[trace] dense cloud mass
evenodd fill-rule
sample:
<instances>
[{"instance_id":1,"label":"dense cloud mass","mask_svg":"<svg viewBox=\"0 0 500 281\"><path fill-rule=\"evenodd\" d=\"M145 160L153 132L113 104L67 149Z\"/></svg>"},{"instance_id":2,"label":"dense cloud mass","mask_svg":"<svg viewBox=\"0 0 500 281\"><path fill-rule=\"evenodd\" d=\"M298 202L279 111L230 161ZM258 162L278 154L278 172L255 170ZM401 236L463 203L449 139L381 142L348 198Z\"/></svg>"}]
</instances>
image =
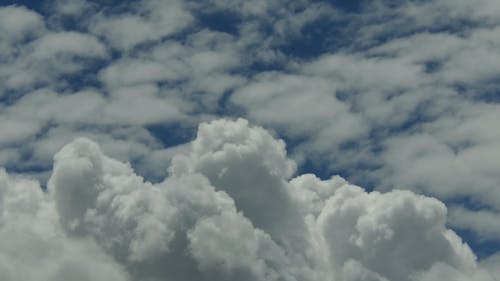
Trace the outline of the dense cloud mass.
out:
<instances>
[{"instance_id":1,"label":"dense cloud mass","mask_svg":"<svg viewBox=\"0 0 500 281\"><path fill-rule=\"evenodd\" d=\"M287 157L284 142L273 137L263 128L250 126L246 120L221 120L200 124L196 138L189 145L189 150L174 156L168 175L163 181L153 184L138 176L129 165L106 156L95 142L84 138L77 139L64 146L54 157L54 167L45 192L38 182L0 172L0 276L2 280L278 280L337 280L354 281L377 280L421 281L446 279L488 281L495 280L486 266L477 263L469 247L451 230L445 226L447 207L436 199L398 190L385 193L369 192L350 184L338 176L323 181L311 174L295 176L295 163Z\"/></svg>"}]
</instances>

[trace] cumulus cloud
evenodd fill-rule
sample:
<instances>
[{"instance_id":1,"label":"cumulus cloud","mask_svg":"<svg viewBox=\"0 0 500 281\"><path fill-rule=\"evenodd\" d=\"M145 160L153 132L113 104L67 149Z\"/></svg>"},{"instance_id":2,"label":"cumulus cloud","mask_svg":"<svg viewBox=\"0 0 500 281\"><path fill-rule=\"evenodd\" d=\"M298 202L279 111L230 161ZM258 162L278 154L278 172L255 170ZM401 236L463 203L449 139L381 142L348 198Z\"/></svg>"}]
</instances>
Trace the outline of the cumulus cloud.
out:
<instances>
[{"instance_id":1,"label":"cumulus cloud","mask_svg":"<svg viewBox=\"0 0 500 281\"><path fill-rule=\"evenodd\" d=\"M100 279L121 280L128 280L128 275L124 268L107 254L93 241L86 239L70 239L60 226L58 219L58 215L53 207L53 203L48 194L43 191L37 182L8 175L3 169L0 173L0 237L2 241L0 245L1 252L0 257L0 277L4 280L65 280L69 279L76 280L96 280Z\"/></svg>"},{"instance_id":2,"label":"cumulus cloud","mask_svg":"<svg viewBox=\"0 0 500 281\"><path fill-rule=\"evenodd\" d=\"M175 156L166 179L154 185L136 174L130 165L106 156L95 142L82 138L72 141L55 154L53 171L46 190L42 190L38 182L0 172L0 240L0 274L3 280L98 280L214 280L398 280L419 281L452 278L483 281L495 280L487 269L477 262L469 247L451 230L446 227L446 206L436 199L415 194L409 191L369 192L350 184L338 176L323 181L311 174L295 176L295 163L287 157L284 142L275 138L263 128L250 126L246 120L219 120L201 124L196 137L189 145L189 150Z\"/></svg>"}]
</instances>

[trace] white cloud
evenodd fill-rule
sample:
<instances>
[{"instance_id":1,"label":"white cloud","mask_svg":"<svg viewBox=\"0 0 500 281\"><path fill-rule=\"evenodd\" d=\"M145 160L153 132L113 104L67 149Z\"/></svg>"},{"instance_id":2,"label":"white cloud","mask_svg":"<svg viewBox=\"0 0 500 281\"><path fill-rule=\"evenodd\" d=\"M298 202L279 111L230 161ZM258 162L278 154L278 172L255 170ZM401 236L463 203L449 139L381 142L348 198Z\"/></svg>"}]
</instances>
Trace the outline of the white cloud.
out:
<instances>
[{"instance_id":1,"label":"white cloud","mask_svg":"<svg viewBox=\"0 0 500 281\"><path fill-rule=\"evenodd\" d=\"M167 67L167 65L153 61L145 61L129 59L116 62L103 70L99 75L101 80L109 87L125 86L130 85L145 83L173 80L177 79L179 75Z\"/></svg>"},{"instance_id":2,"label":"white cloud","mask_svg":"<svg viewBox=\"0 0 500 281\"><path fill-rule=\"evenodd\" d=\"M2 39L0 42L0 50L2 54L2 57L11 55L11 54L16 52L17 45L31 36L35 36L41 34L45 28L42 17L38 14L26 8L17 6L9 6L5 7L0 7L0 38Z\"/></svg>"},{"instance_id":3,"label":"white cloud","mask_svg":"<svg viewBox=\"0 0 500 281\"><path fill-rule=\"evenodd\" d=\"M88 123L98 112L99 107L103 106L105 100L98 92L91 90L86 90L74 93L63 93L59 94L49 89L39 89L28 94L19 99L18 102L4 110L5 116L9 116L13 119L30 121L33 123L41 123L42 125L50 121L60 124L69 123Z\"/></svg>"},{"instance_id":4,"label":"white cloud","mask_svg":"<svg viewBox=\"0 0 500 281\"><path fill-rule=\"evenodd\" d=\"M70 1L54 0L52 4L52 8L59 14L66 16L77 16L81 14L93 6L93 3L86 0L74 0Z\"/></svg>"},{"instance_id":5,"label":"white cloud","mask_svg":"<svg viewBox=\"0 0 500 281\"><path fill-rule=\"evenodd\" d=\"M103 37L115 48L123 50L128 50L134 47L138 44L153 40L157 40L163 37L177 33L188 26L192 20L192 16L184 7L183 2L174 0L172 1L164 1L151 0L140 2L134 9L134 13L112 16L98 14L90 24L90 29L93 33Z\"/></svg>"},{"instance_id":6,"label":"white cloud","mask_svg":"<svg viewBox=\"0 0 500 281\"><path fill-rule=\"evenodd\" d=\"M338 86L335 82L320 78L297 75L284 75L273 73L261 75L237 91L231 98L232 102L245 108L249 117L263 124L282 129L290 136L310 135L312 139L312 148L320 150L334 146L351 139L364 135L367 128L365 120L351 111L348 104L337 99L335 95Z\"/></svg>"},{"instance_id":7,"label":"white cloud","mask_svg":"<svg viewBox=\"0 0 500 281\"><path fill-rule=\"evenodd\" d=\"M4 83L3 88L21 91L25 90L37 85L47 83L54 85L64 84L64 81L54 80L65 74L73 74L86 68L91 60L103 60L107 58L107 51L105 46L94 36L87 34L75 32L53 32L55 33L37 34L41 37L29 38L28 42L19 47L16 54L6 57L11 64L0 67L0 78Z\"/></svg>"},{"instance_id":8,"label":"white cloud","mask_svg":"<svg viewBox=\"0 0 500 281\"><path fill-rule=\"evenodd\" d=\"M2 170L0 174L0 238L3 242L0 246L0 277L5 281L21 280L66 280L70 278L74 280L94 280L98 279L117 280L129 280L127 274L122 267L115 262L110 256L106 254L90 240L76 240L68 239L65 234L59 226L56 214L49 199L37 182L9 176Z\"/></svg>"},{"instance_id":9,"label":"white cloud","mask_svg":"<svg viewBox=\"0 0 500 281\"><path fill-rule=\"evenodd\" d=\"M175 156L169 175L163 182L153 185L134 173L130 166L104 155L97 144L87 139L78 139L63 147L54 157L54 167L46 192L42 191L38 183L0 173L0 236L2 240L0 259L0 276L7 280L27 279L60 280L71 277L76 280L103 279L120 280L160 280L174 278L181 280L256 280L412 280L430 280L435 277L474 276L473 280L492 281L491 267L476 264L474 255L455 233L445 227L446 207L438 200L406 191L376 192L368 193L338 177L323 182L310 174L291 179L295 164L287 158L283 142L275 139L261 127L250 127L244 119L234 121L222 120L201 124L189 151Z\"/></svg>"},{"instance_id":10,"label":"white cloud","mask_svg":"<svg viewBox=\"0 0 500 281\"><path fill-rule=\"evenodd\" d=\"M215 274L218 263L234 262L220 275L230 279L244 271L246 278L271 279L281 275L302 280L323 280L336 275L348 280L384 280L405 275L422 265L409 263L398 272L391 272L353 254L329 271L330 261L315 219L325 210L329 198L348 185L341 177L323 180L309 174L290 179L295 171L282 146L262 131L250 129L244 121L231 122L221 121L200 128L194 151L189 144L166 148L164 143L177 143L176 128L155 138L152 125L192 127L200 121L226 115L243 116L291 140L293 158L300 162L318 166L323 174L338 170L351 180L386 192L380 198L401 197L392 188L401 188L447 200L467 199L489 207L489 212L475 212L459 206L451 209L451 225L472 230L482 239L495 240L496 224L484 222L497 220L500 200L498 172L500 141L497 89L499 32L498 5L494 0L466 1L405 1L389 5L384 1L371 1L356 13L347 14L329 4L306 1L168 1L144 1L114 5L76 0L67 2L51 1L54 5L38 13L19 6L0 7L0 163L11 171L40 178L43 186L50 175L51 156L74 138L87 137L99 143L105 154L134 166L121 169L122 180L162 190L163 185L151 185L136 178L135 172L156 181L165 177L168 166L173 174L162 184L192 187L168 193L179 201L160 198L180 214L167 216L177 222L190 217L188 224L154 221L163 211L154 209L142 226L132 227L135 236L122 238L134 247L123 250L122 244L99 237L103 221L113 221L115 213L103 207L87 218L97 249L92 253L107 259L111 248L126 252L127 271L142 272L153 262L137 262L154 254L156 242L171 245L158 247L159 262L173 265L149 275L162 276L169 270L184 279L200 280L206 274ZM226 255L212 251L223 241L238 243L223 236L225 219L248 237L249 260L230 252ZM416 275L425 280L451 275L458 279L483 278L481 273L468 272L444 257ZM171 242L159 242L162 231L214 235L213 240L193 243L193 255L184 254L190 239L175 236ZM372 193L359 192L359 201L367 201L367 210L378 201ZM98 176L114 178L108 187L122 186L120 181L104 172ZM226 202L209 205L200 194ZM281 249L261 258L260 248ZM197 217L210 208L210 214L202 224ZM129 199L147 202L150 195L133 196ZM311 44L312 48L303 50L298 42ZM189 202L187 191L201 202ZM173 228L157 229L153 226L163 224ZM438 231L432 237L444 237L449 237ZM184 266L201 269L191 273ZM440 225L436 220L424 227ZM176 261L173 252L183 257ZM313 57L300 56L302 51Z\"/></svg>"},{"instance_id":11,"label":"white cloud","mask_svg":"<svg viewBox=\"0 0 500 281\"><path fill-rule=\"evenodd\" d=\"M500 234L500 217L497 211L492 211L484 210L474 211L468 210L462 207L450 207L449 224L453 227L461 229L465 229L472 230L480 239L495 240L499 240Z\"/></svg>"},{"instance_id":12,"label":"white cloud","mask_svg":"<svg viewBox=\"0 0 500 281\"><path fill-rule=\"evenodd\" d=\"M74 32L62 32L60 33L52 33L42 37L33 44L35 44L34 53L33 52L34 57L41 60L54 57L55 56L63 56L67 54L71 56L96 57L106 57L106 47L91 35Z\"/></svg>"},{"instance_id":13,"label":"white cloud","mask_svg":"<svg viewBox=\"0 0 500 281\"><path fill-rule=\"evenodd\" d=\"M5 133L0 138L0 145L4 145L9 144L18 143L23 140L32 136L38 131L38 124L27 121L6 119L7 118L0 118L0 130Z\"/></svg>"},{"instance_id":14,"label":"white cloud","mask_svg":"<svg viewBox=\"0 0 500 281\"><path fill-rule=\"evenodd\" d=\"M381 155L386 167L379 172L386 186L392 185L415 189L447 199L455 199L465 196L472 198L484 204L496 209L500 199L497 187L498 177L494 167L498 166L498 158L496 154L499 145L498 132L493 124L498 114L497 104L460 102L455 102L456 109L427 124L412 134L388 138L384 142L386 149Z\"/></svg>"},{"instance_id":15,"label":"white cloud","mask_svg":"<svg viewBox=\"0 0 500 281\"><path fill-rule=\"evenodd\" d=\"M493 278L497 278L497 280L499 275L500 277L500 270L498 266L498 262L500 262L500 255L497 253L480 262L480 266L481 266L487 270Z\"/></svg>"},{"instance_id":16,"label":"white cloud","mask_svg":"<svg viewBox=\"0 0 500 281\"><path fill-rule=\"evenodd\" d=\"M206 5L200 5L202 9L207 9L210 11L216 11L220 10L225 11L229 11L247 16L263 16L267 14L269 8L273 6L273 4L266 1L261 0L241 1L215 0L212 0L202 4Z\"/></svg>"},{"instance_id":17,"label":"white cloud","mask_svg":"<svg viewBox=\"0 0 500 281\"><path fill-rule=\"evenodd\" d=\"M95 123L113 124L136 125L151 124L163 122L176 121L186 118L185 113L190 108L189 104L174 96L160 96L158 88L154 85L144 84L136 86L120 88L116 89L112 92L112 96L107 104L100 111L101 119L94 119ZM130 105L134 105L133 107L129 108Z\"/></svg>"},{"instance_id":18,"label":"white cloud","mask_svg":"<svg viewBox=\"0 0 500 281\"><path fill-rule=\"evenodd\" d=\"M350 259L358 260L368 269L377 273L390 280L411 280L410 276L416 272L430 268L435 262L442 261L462 271L470 271L474 266L474 256L468 247L462 244L461 239L452 231L445 229L446 209L442 203L434 199L420 197L414 194L398 190L385 194L374 192L368 194L356 187L344 186L336 191L334 196L329 199L318 218L319 228L326 240L326 244L330 249L330 254L334 267L337 263L341 265ZM328 241L328 237L336 238Z\"/></svg>"},{"instance_id":19,"label":"white cloud","mask_svg":"<svg viewBox=\"0 0 500 281\"><path fill-rule=\"evenodd\" d=\"M421 281L436 281L446 279L450 279L464 281L476 281L497 280L494 274L485 270L481 269L473 273L468 274L459 272L445 264L438 263L432 267L429 271L415 275L414 280Z\"/></svg>"},{"instance_id":20,"label":"white cloud","mask_svg":"<svg viewBox=\"0 0 500 281\"><path fill-rule=\"evenodd\" d=\"M245 218L240 214L234 213L224 213L220 215L200 220L188 234L190 242L190 251L198 262L200 270L210 273L210 270L222 271L229 278L237 278L240 280L273 280L288 279L292 277L284 275L286 260L285 253L266 233L259 229L255 229L253 225Z\"/></svg>"}]
</instances>

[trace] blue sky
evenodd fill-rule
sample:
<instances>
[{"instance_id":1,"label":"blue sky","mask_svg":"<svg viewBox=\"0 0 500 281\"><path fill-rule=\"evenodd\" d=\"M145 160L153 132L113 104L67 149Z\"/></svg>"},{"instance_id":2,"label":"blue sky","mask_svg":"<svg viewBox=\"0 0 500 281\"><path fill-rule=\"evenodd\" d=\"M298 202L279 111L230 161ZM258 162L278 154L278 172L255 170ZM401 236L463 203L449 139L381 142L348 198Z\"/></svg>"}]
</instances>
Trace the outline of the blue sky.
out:
<instances>
[{"instance_id":1,"label":"blue sky","mask_svg":"<svg viewBox=\"0 0 500 281\"><path fill-rule=\"evenodd\" d=\"M294 186L302 184L302 174L314 174L319 181L303 182L316 186L329 186L331 177L338 175L351 184L362 187L368 207L393 197L403 198L406 191L443 202L446 208L445 221L439 227L455 231L471 248L478 261L472 263L479 271L470 271L460 257L442 258L415 273L417 264L408 263L408 272L386 272L382 266L364 256L344 261L334 273L325 273L329 280L393 280L400 277L409 280L433 280L440 274L459 280L483 280L498 273L491 270L500 258L500 132L497 121L500 116L499 96L500 58L500 5L493 0L475 2L442 0L428 1L264 1L260 0L242 1L211 0L207 1L124 1L3 1L0 7L0 163L10 177L32 178L48 195L57 175L54 155L74 139L83 137L97 143L103 155L131 165L132 173L155 185L167 183L176 169L189 168L189 174L201 173L218 190L224 190L235 203L235 210L252 224L259 241L266 235L286 251L296 251L283 246L289 242L261 223L248 202L240 203L238 195L226 190L231 182L213 180L199 153L220 142L222 151L237 141L271 154L263 162L285 167L290 160L296 166L278 180L262 184ZM245 167L257 159L248 156L248 163L221 167L220 176L239 167L243 169L232 184L245 186ZM240 133L255 141L265 139L266 144L252 145L236 136ZM274 139L281 139L286 146L286 157L282 158L279 146ZM270 189L268 197L279 196L281 186ZM252 267L252 278L259 275L262 268ZM197 261L201 272L211 263ZM324 216L312 213L319 226ZM451 266L457 273L440 268L441 264ZM236 125L221 123L215 120L233 120ZM193 250L192 255L198 260L203 253ZM267 134L274 140L267 151ZM103 253L117 259L108 248ZM288 275L301 279L296 270ZM431 204L439 215L441 206ZM127 268L137 266L117 261ZM240 217L234 220L247 227ZM325 191L325 202L332 194ZM338 253L346 249L333 246ZM273 267L278 275L286 274Z\"/></svg>"}]
</instances>

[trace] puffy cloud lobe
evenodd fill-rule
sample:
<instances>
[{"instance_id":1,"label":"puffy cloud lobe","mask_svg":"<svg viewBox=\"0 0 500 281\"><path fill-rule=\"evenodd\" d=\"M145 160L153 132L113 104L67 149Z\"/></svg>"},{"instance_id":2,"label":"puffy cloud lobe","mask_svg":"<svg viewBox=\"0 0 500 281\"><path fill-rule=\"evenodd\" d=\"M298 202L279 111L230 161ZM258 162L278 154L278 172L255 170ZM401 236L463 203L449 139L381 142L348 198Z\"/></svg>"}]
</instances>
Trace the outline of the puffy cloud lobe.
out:
<instances>
[{"instance_id":1,"label":"puffy cloud lobe","mask_svg":"<svg viewBox=\"0 0 500 281\"><path fill-rule=\"evenodd\" d=\"M494 280L485 269L477 268L474 255L455 233L445 227L446 207L438 200L417 195L408 191L376 192L368 193L338 177L323 181L312 175L304 175L291 179L296 165L286 157L285 144L275 139L263 128L249 126L246 120L240 119L235 121L220 120L200 125L196 139L191 144L191 151L175 156L167 178L158 184L149 183L135 173L129 165L105 156L97 144L87 139L78 139L67 145L55 155L53 172L48 184L48 192L42 191L37 182L0 174L0 277L4 280L168 280L333 280L359 281L378 280L426 281L439 277L486 281Z\"/></svg>"},{"instance_id":2,"label":"puffy cloud lobe","mask_svg":"<svg viewBox=\"0 0 500 281\"><path fill-rule=\"evenodd\" d=\"M222 270L225 276L243 280L286 280L292 277L285 274L286 259L284 251L277 245L274 242L269 235L259 229L255 229L251 223L240 214L232 212L225 212L220 215L200 220L189 233L190 247L191 252L198 262L201 270L207 272L211 270Z\"/></svg>"},{"instance_id":3,"label":"puffy cloud lobe","mask_svg":"<svg viewBox=\"0 0 500 281\"><path fill-rule=\"evenodd\" d=\"M329 198L318 218L318 226L330 251L330 260L332 266L345 265L346 261L353 259L359 262L366 268L379 274L389 280L411 280L410 277L417 272L429 269L435 262L444 262L456 268L469 272L474 266L474 256L470 250L455 233L445 228L446 208L442 203L434 199L422 197L406 191L393 191L384 195L377 192L367 193L358 187L346 185L338 189L333 196Z\"/></svg>"},{"instance_id":4,"label":"puffy cloud lobe","mask_svg":"<svg viewBox=\"0 0 500 281\"><path fill-rule=\"evenodd\" d=\"M37 280L54 281L71 279L80 281L91 280L129 280L128 275L123 268L92 241L87 239L75 240L69 238L59 224L52 202L42 190L37 182L9 176L3 169L0 173L0 241L0 279L8 281L19 280Z\"/></svg>"},{"instance_id":5,"label":"puffy cloud lobe","mask_svg":"<svg viewBox=\"0 0 500 281\"><path fill-rule=\"evenodd\" d=\"M355 260L349 259L344 265L342 271L342 276L343 280L350 281L387 281L387 279L374 272L367 269L361 264Z\"/></svg>"},{"instance_id":6,"label":"puffy cloud lobe","mask_svg":"<svg viewBox=\"0 0 500 281\"><path fill-rule=\"evenodd\" d=\"M78 139L70 145L63 148L55 157L54 171L49 184L49 189L54 199L63 227L71 234L83 237L89 235L94 237L100 245L117 256L124 256L129 260L138 260L148 256L153 256L159 252L166 251L167 244L173 237L173 231L167 227L168 220L172 217L172 211L157 187L153 187L134 174L132 170L127 165L103 156L98 146L94 143L85 139Z\"/></svg>"},{"instance_id":7,"label":"puffy cloud lobe","mask_svg":"<svg viewBox=\"0 0 500 281\"><path fill-rule=\"evenodd\" d=\"M53 196L62 224L71 236L80 237L93 237L98 244L133 272L134 278L161 278L166 274L183 275L185 279L202 277L196 275L196 264L193 258L187 258L186 264L190 265L175 272L174 265L158 265L158 269L149 267L154 263L168 262L178 256L182 256L188 247L186 232L203 216L217 215L224 211L237 214L232 201L226 194L216 192L204 177L193 175L187 176L173 176L159 185L152 185L133 173L129 166L104 156L96 144L86 139L79 139L62 149L55 157L54 173L49 183L49 189ZM167 273L161 267L166 267Z\"/></svg>"},{"instance_id":8,"label":"puffy cloud lobe","mask_svg":"<svg viewBox=\"0 0 500 281\"><path fill-rule=\"evenodd\" d=\"M302 209L302 213L305 215L313 215L315 218L323 209L327 199L334 195L335 190L347 184L345 180L339 176L335 176L328 180L322 180L312 174L305 174L294 178L290 182L290 188L293 189L292 196L299 202Z\"/></svg>"},{"instance_id":9,"label":"puffy cloud lobe","mask_svg":"<svg viewBox=\"0 0 500 281\"><path fill-rule=\"evenodd\" d=\"M206 176L215 187L228 193L235 201L236 206L259 227L271 234L278 242L296 245L298 241L305 243L303 236L306 229L299 212L297 206L287 189L286 179L290 177L294 171L296 165L286 158L285 146L283 142L275 139L261 128L250 129L246 120L240 119L234 122L223 120L201 125L196 139L193 143L192 153L186 158L175 158L172 170L178 173L184 164L188 172L199 172ZM289 236L293 233L297 234L293 242ZM288 236L283 235L288 232Z\"/></svg>"}]
</instances>

